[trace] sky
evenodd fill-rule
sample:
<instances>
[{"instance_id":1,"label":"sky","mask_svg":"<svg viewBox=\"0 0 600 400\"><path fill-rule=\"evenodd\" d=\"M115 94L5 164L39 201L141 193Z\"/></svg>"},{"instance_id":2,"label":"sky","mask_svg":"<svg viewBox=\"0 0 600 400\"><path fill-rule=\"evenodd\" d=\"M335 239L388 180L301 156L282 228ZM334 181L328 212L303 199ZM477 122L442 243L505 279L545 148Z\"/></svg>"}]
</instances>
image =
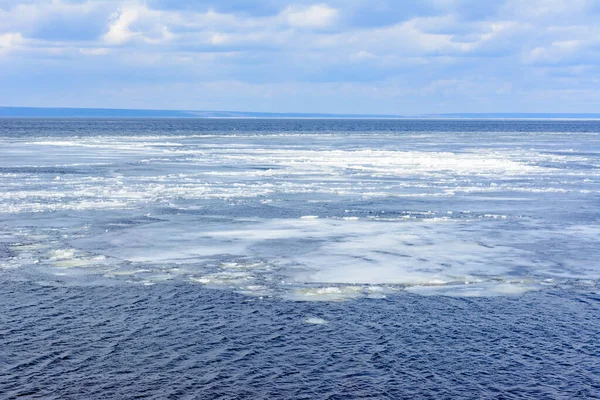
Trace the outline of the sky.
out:
<instances>
[{"instance_id":1,"label":"sky","mask_svg":"<svg viewBox=\"0 0 600 400\"><path fill-rule=\"evenodd\" d=\"M480 112L600 112L600 0L205 0L123 0L0 0L0 106L80 107L330 113L410 114Z\"/></svg>"}]
</instances>

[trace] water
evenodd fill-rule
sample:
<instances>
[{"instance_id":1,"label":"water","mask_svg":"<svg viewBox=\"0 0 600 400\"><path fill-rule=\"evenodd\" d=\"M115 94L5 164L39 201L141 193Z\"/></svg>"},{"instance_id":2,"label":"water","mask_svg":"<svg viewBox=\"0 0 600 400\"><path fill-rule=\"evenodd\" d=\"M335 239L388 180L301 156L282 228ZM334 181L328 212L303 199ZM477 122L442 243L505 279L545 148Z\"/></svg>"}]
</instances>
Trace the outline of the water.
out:
<instances>
[{"instance_id":1,"label":"water","mask_svg":"<svg viewBox=\"0 0 600 400\"><path fill-rule=\"evenodd\" d=\"M91 119L0 119L0 391L3 397L118 398L141 396L152 398L412 398L416 397L455 398L600 398L600 312L600 121L438 121Z\"/></svg>"}]
</instances>

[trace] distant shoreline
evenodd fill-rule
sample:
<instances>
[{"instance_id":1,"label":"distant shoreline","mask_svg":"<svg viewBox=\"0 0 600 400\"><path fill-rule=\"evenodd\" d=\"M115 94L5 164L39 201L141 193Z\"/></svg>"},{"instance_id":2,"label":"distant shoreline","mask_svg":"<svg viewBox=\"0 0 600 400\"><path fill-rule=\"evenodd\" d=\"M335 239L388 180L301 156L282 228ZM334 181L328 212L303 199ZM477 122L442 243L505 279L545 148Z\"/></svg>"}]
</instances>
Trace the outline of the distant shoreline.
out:
<instances>
[{"instance_id":1,"label":"distant shoreline","mask_svg":"<svg viewBox=\"0 0 600 400\"><path fill-rule=\"evenodd\" d=\"M132 109L85 108L19 107L0 107L0 118L175 118L198 119L347 119L394 120L600 120L600 113L460 113L391 115L393 114L339 114L317 113L277 113L255 112L226 111L164 110Z\"/></svg>"}]
</instances>

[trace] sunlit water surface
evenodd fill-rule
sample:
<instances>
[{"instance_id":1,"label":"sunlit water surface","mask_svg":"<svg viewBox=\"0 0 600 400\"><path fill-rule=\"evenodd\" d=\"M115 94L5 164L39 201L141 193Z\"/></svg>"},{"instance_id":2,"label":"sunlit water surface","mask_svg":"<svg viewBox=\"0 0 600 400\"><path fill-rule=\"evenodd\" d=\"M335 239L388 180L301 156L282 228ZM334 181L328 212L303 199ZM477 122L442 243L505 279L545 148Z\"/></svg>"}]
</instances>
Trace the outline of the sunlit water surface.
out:
<instances>
[{"instance_id":1,"label":"sunlit water surface","mask_svg":"<svg viewBox=\"0 0 600 400\"><path fill-rule=\"evenodd\" d=\"M153 398L412 398L419 397L446 398L595 398L600 394L600 121L442 121L264 120L182 120L2 119L0 129L0 397L115 398L142 396Z\"/></svg>"}]
</instances>

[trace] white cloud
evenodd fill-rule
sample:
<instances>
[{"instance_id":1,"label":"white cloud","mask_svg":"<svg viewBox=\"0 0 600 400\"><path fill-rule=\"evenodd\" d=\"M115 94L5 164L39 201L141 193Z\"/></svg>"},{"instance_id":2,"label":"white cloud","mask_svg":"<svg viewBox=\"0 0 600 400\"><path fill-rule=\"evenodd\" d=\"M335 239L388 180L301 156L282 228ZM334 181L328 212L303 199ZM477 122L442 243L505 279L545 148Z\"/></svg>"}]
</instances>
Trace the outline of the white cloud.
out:
<instances>
[{"instance_id":1,"label":"white cloud","mask_svg":"<svg viewBox=\"0 0 600 400\"><path fill-rule=\"evenodd\" d=\"M155 30L154 34L150 36L146 36L144 39L147 43L154 44L162 44L167 43L176 38L176 36L171 32L167 26L162 25L158 25Z\"/></svg>"},{"instance_id":2,"label":"white cloud","mask_svg":"<svg viewBox=\"0 0 600 400\"><path fill-rule=\"evenodd\" d=\"M504 12L518 16L529 18L542 18L554 16L566 16L572 14L579 14L584 12L592 6L596 0L529 0L525 1L521 0L507 0L503 8Z\"/></svg>"},{"instance_id":3,"label":"white cloud","mask_svg":"<svg viewBox=\"0 0 600 400\"><path fill-rule=\"evenodd\" d=\"M71 2L59 0L53 0L51 1L23 2L15 1L12 8L0 9L0 32L5 31L17 31L22 32L24 37L29 37L41 28L47 28L47 30L61 30L70 26L79 24L88 25L92 25L99 24L97 20L104 10L115 6L105 1L101 1Z\"/></svg>"},{"instance_id":4,"label":"white cloud","mask_svg":"<svg viewBox=\"0 0 600 400\"><path fill-rule=\"evenodd\" d=\"M338 16L338 10L326 4L316 4L307 7L293 6L289 6L282 11L280 15L290 26L295 27L322 28L331 26L336 20Z\"/></svg>"},{"instance_id":5,"label":"white cloud","mask_svg":"<svg viewBox=\"0 0 600 400\"><path fill-rule=\"evenodd\" d=\"M101 56L105 55L110 54L110 49L106 48L80 48L79 51L81 54L91 56Z\"/></svg>"},{"instance_id":6,"label":"white cloud","mask_svg":"<svg viewBox=\"0 0 600 400\"><path fill-rule=\"evenodd\" d=\"M3 34L0 34L0 54L8 51L20 42L22 41L22 37L20 33L7 33Z\"/></svg>"},{"instance_id":7,"label":"white cloud","mask_svg":"<svg viewBox=\"0 0 600 400\"><path fill-rule=\"evenodd\" d=\"M168 23L195 30L218 29L223 29L227 30L236 29L240 29L265 26L259 22L257 18L242 17L232 14L219 13L211 9L201 13L165 13L162 20Z\"/></svg>"},{"instance_id":8,"label":"white cloud","mask_svg":"<svg viewBox=\"0 0 600 400\"><path fill-rule=\"evenodd\" d=\"M210 37L210 43L214 45L219 45L226 44L230 42L231 42L231 35L227 35L222 33L213 33Z\"/></svg>"},{"instance_id":9,"label":"white cloud","mask_svg":"<svg viewBox=\"0 0 600 400\"><path fill-rule=\"evenodd\" d=\"M547 46L537 47L531 51L525 60L530 63L559 63L577 54L577 53L583 46L583 42L576 40L570 40L566 41L562 41L554 42Z\"/></svg>"},{"instance_id":10,"label":"white cloud","mask_svg":"<svg viewBox=\"0 0 600 400\"><path fill-rule=\"evenodd\" d=\"M139 8L134 6L125 8L115 13L111 17L111 23L108 32L102 37L107 43L119 45L128 41L137 34L129 29L132 24L138 19L140 12Z\"/></svg>"},{"instance_id":11,"label":"white cloud","mask_svg":"<svg viewBox=\"0 0 600 400\"><path fill-rule=\"evenodd\" d=\"M354 54L354 58L358 60L374 59L376 56L369 52L364 50L360 50Z\"/></svg>"},{"instance_id":12,"label":"white cloud","mask_svg":"<svg viewBox=\"0 0 600 400\"><path fill-rule=\"evenodd\" d=\"M411 20L402 23L380 28L371 28L363 29L326 36L307 42L314 47L318 46L343 53L351 50L358 54L362 52L377 56L388 55L394 55L407 56L427 54L443 54L467 51L467 47L464 43L453 42L453 35L441 33L430 33L424 32L418 28L418 21Z\"/></svg>"}]
</instances>

